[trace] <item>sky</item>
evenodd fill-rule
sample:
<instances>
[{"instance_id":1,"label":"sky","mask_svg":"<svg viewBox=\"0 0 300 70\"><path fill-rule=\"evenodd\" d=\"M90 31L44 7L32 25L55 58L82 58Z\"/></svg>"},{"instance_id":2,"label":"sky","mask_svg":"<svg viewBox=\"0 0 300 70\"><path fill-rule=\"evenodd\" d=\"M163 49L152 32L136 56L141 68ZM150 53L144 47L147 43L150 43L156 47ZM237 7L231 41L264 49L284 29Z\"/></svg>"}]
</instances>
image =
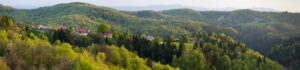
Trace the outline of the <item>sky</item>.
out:
<instances>
[{"instance_id":1,"label":"sky","mask_svg":"<svg viewBox=\"0 0 300 70\"><path fill-rule=\"evenodd\" d=\"M283 11L298 12L300 12L300 0L0 0L0 4L1 4L14 7L17 8L35 8L45 6L49 6L61 3L78 2L82 2L94 4L100 6L140 6L159 5L167 5L176 4L186 6L196 7L213 8L250 8L257 7L266 8L270 8Z\"/></svg>"}]
</instances>

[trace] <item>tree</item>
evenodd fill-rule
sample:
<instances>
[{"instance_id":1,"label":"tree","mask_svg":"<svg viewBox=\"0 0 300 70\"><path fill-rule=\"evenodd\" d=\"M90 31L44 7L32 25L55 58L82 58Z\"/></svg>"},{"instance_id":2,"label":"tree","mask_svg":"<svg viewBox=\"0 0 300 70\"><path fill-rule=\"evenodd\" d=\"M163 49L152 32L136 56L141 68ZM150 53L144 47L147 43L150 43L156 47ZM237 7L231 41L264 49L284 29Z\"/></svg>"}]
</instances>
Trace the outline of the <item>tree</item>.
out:
<instances>
[{"instance_id":1,"label":"tree","mask_svg":"<svg viewBox=\"0 0 300 70\"><path fill-rule=\"evenodd\" d=\"M180 64L179 65L179 67L183 70L205 70L206 66L206 58L202 51L200 49L196 49L192 51L190 51L190 53L179 57L179 58L174 59L173 64L174 65Z\"/></svg>"},{"instance_id":2,"label":"tree","mask_svg":"<svg viewBox=\"0 0 300 70\"><path fill-rule=\"evenodd\" d=\"M104 34L105 33L109 31L110 30L110 26L109 25L105 23L101 23L98 27L97 32L100 32Z\"/></svg>"},{"instance_id":3,"label":"tree","mask_svg":"<svg viewBox=\"0 0 300 70\"><path fill-rule=\"evenodd\" d=\"M14 22L14 19L11 17L7 16L3 14L0 14L0 23L1 21L0 25L0 29L9 30L10 29L11 30L15 30L16 26Z\"/></svg>"},{"instance_id":4,"label":"tree","mask_svg":"<svg viewBox=\"0 0 300 70\"><path fill-rule=\"evenodd\" d=\"M184 36L182 41L185 43L189 43L190 39L188 36Z\"/></svg>"},{"instance_id":5,"label":"tree","mask_svg":"<svg viewBox=\"0 0 300 70\"><path fill-rule=\"evenodd\" d=\"M166 40L166 42L173 42L174 38L173 36L168 36Z\"/></svg>"},{"instance_id":6,"label":"tree","mask_svg":"<svg viewBox=\"0 0 300 70\"><path fill-rule=\"evenodd\" d=\"M0 58L0 70L11 70L9 68L3 60L4 59Z\"/></svg>"},{"instance_id":7,"label":"tree","mask_svg":"<svg viewBox=\"0 0 300 70\"><path fill-rule=\"evenodd\" d=\"M48 40L47 36L44 35L44 33L40 33L38 36L39 38L44 40Z\"/></svg>"},{"instance_id":8,"label":"tree","mask_svg":"<svg viewBox=\"0 0 300 70\"><path fill-rule=\"evenodd\" d=\"M231 62L230 57L226 55L225 54L221 60L220 58L221 62L221 63L219 67L218 66L219 70L230 70Z\"/></svg>"},{"instance_id":9,"label":"tree","mask_svg":"<svg viewBox=\"0 0 300 70\"><path fill-rule=\"evenodd\" d=\"M27 37L31 38L31 34L30 25L27 25L25 28L26 34L25 32L26 37Z\"/></svg>"},{"instance_id":10,"label":"tree","mask_svg":"<svg viewBox=\"0 0 300 70\"><path fill-rule=\"evenodd\" d=\"M110 57L108 58L112 64L119 65L120 65L121 61L121 54L119 52L119 48L115 47L116 46L112 46L110 47L112 51L111 52Z\"/></svg>"},{"instance_id":11,"label":"tree","mask_svg":"<svg viewBox=\"0 0 300 70\"><path fill-rule=\"evenodd\" d=\"M155 37L153 41L154 43L159 44L164 40L162 38L158 36L159 37Z\"/></svg>"},{"instance_id":12,"label":"tree","mask_svg":"<svg viewBox=\"0 0 300 70\"><path fill-rule=\"evenodd\" d=\"M186 45L182 42L180 42L178 54L178 56L182 56L184 53L186 49Z\"/></svg>"}]
</instances>

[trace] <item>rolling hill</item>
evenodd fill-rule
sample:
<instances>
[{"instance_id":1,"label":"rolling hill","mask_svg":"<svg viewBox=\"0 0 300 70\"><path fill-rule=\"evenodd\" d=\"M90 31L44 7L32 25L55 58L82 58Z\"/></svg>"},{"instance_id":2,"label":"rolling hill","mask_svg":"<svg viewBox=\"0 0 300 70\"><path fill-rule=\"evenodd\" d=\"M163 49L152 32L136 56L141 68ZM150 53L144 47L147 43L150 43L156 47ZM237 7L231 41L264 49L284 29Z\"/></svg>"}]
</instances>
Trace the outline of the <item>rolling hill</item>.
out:
<instances>
[{"instance_id":1,"label":"rolling hill","mask_svg":"<svg viewBox=\"0 0 300 70\"><path fill-rule=\"evenodd\" d=\"M106 23L112 26L112 30L119 30L129 32L135 34L144 33L150 35L166 37L171 35L177 37L184 36L192 36L197 32L220 33L224 33L230 36L237 41L245 43L248 47L265 55L269 54L272 48L276 46L282 41L287 40L294 37L299 35L300 31L300 13L278 12L260 12L247 9L242 10L228 11L197 11L190 9L173 9L169 10L159 11L158 12L149 10L139 11L121 11L106 7L93 5L91 4L76 2L71 3L67 3L51 6L34 9L15 9L11 7L0 5L0 12L6 14L15 18L21 24L28 24L33 21L36 24L42 24L50 26L65 26L74 27L75 29L84 28L89 28L95 31L97 26L101 23ZM281 52L279 51L274 51L272 53ZM289 66L287 62L285 66ZM277 54L272 54L273 56ZM278 54L279 56L283 54Z\"/></svg>"},{"instance_id":2,"label":"rolling hill","mask_svg":"<svg viewBox=\"0 0 300 70\"><path fill-rule=\"evenodd\" d=\"M46 38L42 32L37 35L31 34L35 29L30 30L30 25L17 26L13 18L5 15L1 14L0 19L0 70L17 70L22 69L27 70L40 69L51 70L55 69L60 70L114 70L122 69L135 70L190 70L242 70L246 69L253 70L287 70L283 66L278 63L273 61L257 52L254 51L248 48L242 43L235 41L229 36L227 36L223 33L214 33L200 32L194 35L197 37L197 42L193 45L187 45L188 41L181 40L179 46L172 44L172 40L170 36L161 44L161 40L157 40L158 36L154 41L148 40L142 35L131 35L127 33L114 33L115 36L111 38L99 39L99 36L95 37L92 35L78 37L68 29L64 30L54 30L54 34ZM86 46L73 45L72 42L75 43L91 43ZM48 38L59 38L53 43L49 42ZM52 31L45 31L46 33ZM24 28L18 28L20 27L26 27Z\"/></svg>"},{"instance_id":3,"label":"rolling hill","mask_svg":"<svg viewBox=\"0 0 300 70\"><path fill-rule=\"evenodd\" d=\"M91 4L75 2L74 3L60 4L52 6L47 7L43 7L36 9L25 10L23 9L18 9L11 11L0 11L14 17L17 21L23 21L19 23L28 23L33 22L51 26L68 26L76 28L89 28L93 30L94 30L96 26L100 23L107 23L113 26L112 29L122 30L124 31L128 31L132 33L144 33L157 36L161 36L165 37L169 35L176 35L174 36L187 35L192 34L192 32L200 31L215 32L222 32L222 30L228 31L232 31L233 30L226 27L224 27L211 25L201 22L188 21L168 20L160 20L148 18L141 18L131 15L122 12L117 10L105 7L92 5ZM142 14L144 13L139 13Z\"/></svg>"}]
</instances>

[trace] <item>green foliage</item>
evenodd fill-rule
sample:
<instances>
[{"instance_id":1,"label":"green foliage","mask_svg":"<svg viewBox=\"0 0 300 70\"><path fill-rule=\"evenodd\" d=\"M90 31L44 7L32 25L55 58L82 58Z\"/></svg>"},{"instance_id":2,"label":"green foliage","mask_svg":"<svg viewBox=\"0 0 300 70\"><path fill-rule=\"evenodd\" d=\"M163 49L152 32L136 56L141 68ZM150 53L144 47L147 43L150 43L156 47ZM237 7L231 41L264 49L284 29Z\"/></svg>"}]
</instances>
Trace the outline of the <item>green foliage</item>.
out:
<instances>
[{"instance_id":1,"label":"green foliage","mask_svg":"<svg viewBox=\"0 0 300 70\"><path fill-rule=\"evenodd\" d=\"M179 70L179 68L172 68L172 67L168 65L164 66L162 64L158 63L154 63L152 67L153 70Z\"/></svg>"},{"instance_id":2,"label":"green foliage","mask_svg":"<svg viewBox=\"0 0 300 70\"><path fill-rule=\"evenodd\" d=\"M124 12L126 13L137 16L138 17L145 18L149 18L160 19L164 19L168 17L168 16L163 14L159 12L157 12L150 10L144 10L144 11L130 12Z\"/></svg>"},{"instance_id":3,"label":"green foliage","mask_svg":"<svg viewBox=\"0 0 300 70\"><path fill-rule=\"evenodd\" d=\"M290 37L292 38L285 40L281 40L283 41L275 46L277 47L273 47L269 53L268 51L268 57L269 55L270 59L275 60L289 68L289 69L294 70L300 69L299 66L300 66L299 63L300 63L299 60L300 40L300 39L297 35L296 37Z\"/></svg>"},{"instance_id":4,"label":"green foliage","mask_svg":"<svg viewBox=\"0 0 300 70\"><path fill-rule=\"evenodd\" d=\"M105 33L110 30L110 26L105 23L102 23L98 26L97 31L98 32L100 32L104 34Z\"/></svg>"},{"instance_id":5,"label":"green foliage","mask_svg":"<svg viewBox=\"0 0 300 70\"><path fill-rule=\"evenodd\" d=\"M183 36L182 41L185 43L189 43L190 42L190 38L187 36Z\"/></svg>"},{"instance_id":6,"label":"green foliage","mask_svg":"<svg viewBox=\"0 0 300 70\"><path fill-rule=\"evenodd\" d=\"M190 51L190 54L187 54L182 56L178 58L175 58L173 61L173 65L178 66L182 69L185 70L205 70L206 68L206 60L205 56L201 50L202 49L198 49L196 50Z\"/></svg>"},{"instance_id":7,"label":"green foliage","mask_svg":"<svg viewBox=\"0 0 300 70\"><path fill-rule=\"evenodd\" d=\"M137 70L146 69L150 70L153 67L148 67L146 64L146 60L143 59L135 55L134 53L130 52L126 49L124 47L120 48L113 46L109 47L105 47L108 51L103 53L103 52L98 51L100 52L96 55L91 54L91 51L87 51L84 48L80 49L82 51L75 51L71 45L67 43L55 43L55 45L51 45L47 40L35 39L26 38L25 40L18 39L14 40L8 40L12 43L12 46L8 46L11 48L3 48L4 50L8 50L11 52L3 52L4 56L2 55L7 60L7 65L12 69L65 69L70 70L68 69L81 70L100 70L98 69L109 70L111 66L112 67L119 66L123 69ZM0 40L2 40L5 38L1 38ZM163 67L165 66L163 65L159 65ZM3 43L5 42L0 42ZM12 60L9 59L14 59ZM112 65L109 64L114 64Z\"/></svg>"},{"instance_id":8,"label":"green foliage","mask_svg":"<svg viewBox=\"0 0 300 70\"><path fill-rule=\"evenodd\" d=\"M164 41L163 40L161 37L155 37L153 41L154 43L159 44Z\"/></svg>"},{"instance_id":9,"label":"green foliage","mask_svg":"<svg viewBox=\"0 0 300 70\"><path fill-rule=\"evenodd\" d=\"M84 3L74 3L60 4L53 6L29 10L16 9L0 6L0 12L5 13L14 17L19 21L26 23L33 21L40 22L45 25L54 26L70 26L75 28L89 28L93 31L98 31L104 33L109 31L109 25L114 30L121 30L135 34L142 33L167 38L163 41L158 39L153 42L146 40L144 36L134 35L113 31L114 38L109 39L105 39L93 32L88 36L79 36L72 33L71 30L59 30L46 32L44 37L43 33L37 34L31 29L32 23L30 26L22 27L25 31L20 31L12 18L1 14L0 33L0 55L6 59L12 59L5 62L10 69L27 69L31 70L40 69L59 69L63 70L78 69L98 70L100 67L104 69L130 69L128 70L153 69L163 70L170 69L176 69L169 66L150 61L151 60L158 61L164 64L171 64L171 66L189 70L200 69L214 70L218 69L223 70L242 70L246 69L251 70L283 70L286 68L275 62L248 48L243 44L234 40L245 42L247 46L256 50L268 52L268 47L278 43L279 38L286 39L292 36L298 35L299 29L299 13L286 13L264 12L258 12L250 10L241 10L226 12L204 11L196 11L189 9L176 9L159 12L149 11L127 12L122 12L112 9ZM290 62L297 59L297 42L294 44L284 45L274 48L269 56L272 59L284 64L286 66L292 65L292 69L297 69L297 63ZM172 43L174 37L180 37L185 35L184 42L179 44L179 48ZM193 48L188 47L184 44L189 43L190 39L197 40ZM279 55L288 54L283 57L290 57L292 58L273 57ZM111 46L105 46L105 44L112 45L116 45L119 47ZM276 49L277 48L283 49L285 52L278 52L282 50ZM139 57L148 58L147 61ZM99 24L105 22L110 24ZM186 37L192 35L191 39ZM122 44L124 47L119 48ZM50 44L47 39L52 42ZM92 45L93 42L97 45ZM276 59L281 58L282 60Z\"/></svg>"},{"instance_id":10,"label":"green foliage","mask_svg":"<svg viewBox=\"0 0 300 70\"><path fill-rule=\"evenodd\" d=\"M181 19L190 20L201 21L205 20L205 19L202 13L199 12L191 9L170 9L172 10L168 10L161 12L164 14L173 16L177 16L181 18Z\"/></svg>"},{"instance_id":11,"label":"green foliage","mask_svg":"<svg viewBox=\"0 0 300 70\"><path fill-rule=\"evenodd\" d=\"M1 18L0 21L1 22L0 25L0 30L9 30L18 31L19 29L16 25L14 19L11 17L7 16L3 14L1 14L0 17Z\"/></svg>"},{"instance_id":12,"label":"green foliage","mask_svg":"<svg viewBox=\"0 0 300 70\"><path fill-rule=\"evenodd\" d=\"M119 52L118 53L119 48L115 47L111 47L112 51L111 52L111 57L109 58L110 62L111 62L116 65L119 65L121 62L121 56Z\"/></svg>"},{"instance_id":13,"label":"green foliage","mask_svg":"<svg viewBox=\"0 0 300 70\"><path fill-rule=\"evenodd\" d=\"M180 57L174 57L173 59L172 66L179 66L181 69L186 70L199 70L203 69L216 70L232 70L230 69L237 70L243 69L256 70L278 70L285 69L284 67L277 63L272 61L258 53L259 52L254 52L254 51L245 47L246 46L242 44L238 42L237 42L231 38L226 36L227 35L221 34L211 33L206 36L206 34L204 33L199 33L199 36L196 43L195 44L194 49L186 53L185 53Z\"/></svg>"},{"instance_id":14,"label":"green foliage","mask_svg":"<svg viewBox=\"0 0 300 70\"><path fill-rule=\"evenodd\" d=\"M186 52L187 54L188 49L187 51L187 45L185 43L181 42L180 41L179 48L178 56L183 56Z\"/></svg>"},{"instance_id":15,"label":"green foliage","mask_svg":"<svg viewBox=\"0 0 300 70\"><path fill-rule=\"evenodd\" d=\"M231 61L229 56L225 55L221 58L221 64L218 66L220 70L230 70L231 66Z\"/></svg>"},{"instance_id":16,"label":"green foliage","mask_svg":"<svg viewBox=\"0 0 300 70\"><path fill-rule=\"evenodd\" d=\"M0 69L3 70L11 70L9 68L3 60L4 59L0 58Z\"/></svg>"},{"instance_id":17,"label":"green foliage","mask_svg":"<svg viewBox=\"0 0 300 70\"><path fill-rule=\"evenodd\" d=\"M66 42L61 42L58 40L52 45L48 40L44 40L39 38L32 34L33 39L27 36L21 37L17 37L21 34L9 29L0 29L0 44L1 42L0 48L1 52L0 59L0 70L10 70L8 69L16 70L111 70L122 69L135 70L139 70L143 69L149 70L154 69L146 65L146 60L138 56L134 53L130 52L124 47L119 48L114 46L106 46L102 47L98 45L93 45L86 48L82 48L74 47ZM166 69L175 69L168 65L164 65L154 62L154 64L158 64L158 66L163 67ZM7 35L11 33L11 36ZM11 25L14 26L16 25Z\"/></svg>"},{"instance_id":18,"label":"green foliage","mask_svg":"<svg viewBox=\"0 0 300 70\"><path fill-rule=\"evenodd\" d=\"M122 33L116 38L117 44L121 46L122 45L130 51L136 51L138 55L142 57L151 59L152 60L159 61L164 64L171 63L173 55L177 55L178 53L178 49L177 51L176 45L172 44L171 42L174 39L170 39L171 41L164 41L158 39L162 39L160 37L156 37L156 41L155 39L152 43L152 41L146 39L146 38L139 35L129 35L126 33ZM164 43L161 43L162 42Z\"/></svg>"},{"instance_id":19,"label":"green foliage","mask_svg":"<svg viewBox=\"0 0 300 70\"><path fill-rule=\"evenodd\" d=\"M9 43L9 39L6 37L8 37L6 31L4 31L0 30L0 55L3 56L7 48L7 46L5 46Z\"/></svg>"},{"instance_id":20,"label":"green foliage","mask_svg":"<svg viewBox=\"0 0 300 70\"><path fill-rule=\"evenodd\" d=\"M60 4L48 7L42 7L37 9L27 10L16 9L16 10L6 14L12 16L17 20L24 23L30 23L31 21L36 22L38 22L44 25L51 26L67 26L74 27L74 29L85 28L90 28L92 32L93 31L97 31L99 25L103 23L104 22L108 23L108 25L112 26L111 29L116 30L120 30L136 34L143 33L152 35L156 36L160 36L165 38L170 35L179 37L182 35L192 34L193 31L201 31L214 32L218 31L221 33L220 31L224 30L224 28L216 28L216 26L206 24L206 23L190 21L183 21L180 17L176 17L163 14L163 13L152 11L144 11L138 12L138 14L134 13L130 14L113 9L84 3L80 3L77 2L73 3ZM195 12L196 13L191 15L199 15ZM133 14L140 15L138 16L134 16ZM211 29L213 29L216 31L211 31ZM145 18L140 18L140 17L144 17ZM152 18L147 18L147 17L151 17ZM147 16L150 15L152 16ZM156 19L151 19L154 18Z\"/></svg>"},{"instance_id":21,"label":"green foliage","mask_svg":"<svg viewBox=\"0 0 300 70\"><path fill-rule=\"evenodd\" d=\"M91 58L91 56L88 52L84 50L82 54L81 55L80 57L79 55L79 60L77 64L75 64L74 70L100 70L100 69L104 70L108 70L109 69L107 65L102 62L103 59L99 58L98 57L96 61L93 57L92 59L93 55Z\"/></svg>"},{"instance_id":22,"label":"green foliage","mask_svg":"<svg viewBox=\"0 0 300 70\"><path fill-rule=\"evenodd\" d=\"M15 9L9 6L5 6L1 4L0 5L0 12L3 12L8 13L14 11L15 11Z\"/></svg>"}]
</instances>

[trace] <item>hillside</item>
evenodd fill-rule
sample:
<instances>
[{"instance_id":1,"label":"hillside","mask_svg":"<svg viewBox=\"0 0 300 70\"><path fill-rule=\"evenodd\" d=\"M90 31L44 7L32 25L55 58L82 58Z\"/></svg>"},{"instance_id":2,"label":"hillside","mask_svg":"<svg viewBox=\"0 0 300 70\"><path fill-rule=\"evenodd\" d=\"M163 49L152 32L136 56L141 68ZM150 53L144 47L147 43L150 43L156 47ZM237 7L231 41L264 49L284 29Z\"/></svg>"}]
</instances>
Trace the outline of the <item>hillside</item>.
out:
<instances>
[{"instance_id":1,"label":"hillside","mask_svg":"<svg viewBox=\"0 0 300 70\"><path fill-rule=\"evenodd\" d=\"M271 49L271 51L266 55L269 57L274 60L278 61L278 62L283 64L284 65L288 68L292 70L294 70L299 69L300 65L300 55L299 57L300 45L299 36L297 37L292 37L289 39L284 40ZM281 56L278 56L279 55Z\"/></svg>"},{"instance_id":2,"label":"hillside","mask_svg":"<svg viewBox=\"0 0 300 70\"><path fill-rule=\"evenodd\" d=\"M198 38L194 35L199 32L214 33L223 33L231 37L239 42L245 43L248 47L265 55L270 54L271 49L281 43L281 41L292 38L300 33L300 13L278 12L261 12L245 9L246 10L224 11L197 11L190 9L176 9L160 11L158 12L149 10L141 11L120 11L113 9L105 7L84 3L76 2L71 3L67 3L51 6L34 9L15 9L11 7L0 5L0 12L6 14L15 18L18 23L20 23L19 26L26 24L30 24L32 22L36 24L41 24L49 26L65 26L72 27L76 29L83 28L90 28L92 32L96 32L97 26L102 23L106 23L113 27L111 30L118 30L131 33L129 34L144 34L156 36L160 36L166 38L169 36L173 36L178 38L184 36L188 36L192 37L192 40L196 40ZM291 64L287 62L281 62L281 60L273 59L283 64L287 67ZM272 54L272 56L281 56L284 54Z\"/></svg>"},{"instance_id":3,"label":"hillside","mask_svg":"<svg viewBox=\"0 0 300 70\"><path fill-rule=\"evenodd\" d=\"M283 66L246 47L243 43L237 42L230 37L222 33L219 34L213 33L200 32L196 34L197 40L194 46L185 46L190 42L182 40L179 46L172 44L172 37L168 37L166 40L156 38L154 41L148 40L142 35L132 35L125 32L114 32L114 36L110 38L104 38L101 36L93 36L98 34L97 32L87 36L79 36L73 33L68 29L64 30L42 31L36 35L33 32L37 30L27 25L18 27L13 18L5 15L0 15L0 66L0 70L33 70L37 69L38 70L42 69L47 70L113 70L121 69L136 70L180 70L178 69L187 70L232 70L230 69L237 70L247 69L254 70L287 70ZM49 40L52 38L57 39L53 44ZM46 36L48 32L54 32L53 35ZM77 44L85 44L88 46L81 46Z\"/></svg>"},{"instance_id":4,"label":"hillside","mask_svg":"<svg viewBox=\"0 0 300 70\"><path fill-rule=\"evenodd\" d=\"M0 12L10 12L15 11L15 9L9 6L5 6L1 4L0 5Z\"/></svg>"},{"instance_id":5,"label":"hillside","mask_svg":"<svg viewBox=\"0 0 300 70\"><path fill-rule=\"evenodd\" d=\"M159 11L172 9L176 9L187 8L199 11L232 11L242 9L240 8L227 7L225 8L211 8L197 7L185 6L178 4L172 4L168 5L157 5L141 6L143 7L139 6L111 6L109 7L114 8L118 10L127 11L135 11L150 10ZM257 7L253 7L251 8L247 8L249 9L257 11L261 11L264 12L262 11L271 12L280 12L280 10L275 9L271 8Z\"/></svg>"},{"instance_id":6,"label":"hillside","mask_svg":"<svg viewBox=\"0 0 300 70\"><path fill-rule=\"evenodd\" d=\"M48 70L115 70L119 69L138 70L150 70L154 69L158 70L162 69L163 70L178 70L178 68L171 67L168 65L163 65L159 63L149 60L140 57L136 54L127 50L126 48L118 46L108 46L95 44L88 46L84 46L88 48L81 48L73 46L66 42L61 42L58 40L53 44L48 41L47 38L42 38L39 36L33 35L27 28L23 29L18 27L13 18L2 14L0 16L0 28L1 26L0 33L0 70L41 70L39 69ZM151 64L146 64L146 62L151 62ZM26 26L20 26L23 27L28 27ZM96 48L103 48L99 49Z\"/></svg>"},{"instance_id":7,"label":"hillside","mask_svg":"<svg viewBox=\"0 0 300 70\"><path fill-rule=\"evenodd\" d=\"M258 51L266 55L268 55L273 59L283 64L290 69L297 69L298 65L294 65L298 63L296 59L298 54L292 54L286 55L286 53L294 53L296 52L286 51L295 49L296 46L294 44L286 45L281 46L283 40L284 41L292 39L298 36L300 31L299 25L300 19L300 15L299 13L277 12L259 12L245 9L245 10L228 11L224 12L220 11L196 11L189 9L174 9L172 10L167 10L158 12L168 16L173 16L171 17L164 18L162 18L167 20L170 19L175 19L173 18L172 17L176 17L180 17L181 20L189 20L205 22L205 23L218 25L232 27L238 31L239 33L238 35L234 35L232 36L234 39L239 41L245 43L248 47ZM286 59L281 56L291 57ZM154 17L140 17L143 18L152 18ZM281 51L285 51L286 52L281 52ZM294 47L293 49L290 47ZM279 49L282 48L282 50Z\"/></svg>"},{"instance_id":8,"label":"hillside","mask_svg":"<svg viewBox=\"0 0 300 70\"><path fill-rule=\"evenodd\" d=\"M259 12L251 10L239 10L226 12L218 11L196 11L188 9L173 9L175 10L170 10L162 11L163 14L170 15L177 17L183 17L183 19L189 19L194 21L198 21L205 22L209 24L213 24L232 27L238 31L239 35L235 36L231 36L233 37L237 40L246 43L249 47L259 51L264 52L261 50L268 50L269 46L273 46L276 42L276 40L279 40L284 37L288 37L297 35L300 31L299 25L300 19L300 13L277 12Z\"/></svg>"},{"instance_id":9,"label":"hillside","mask_svg":"<svg viewBox=\"0 0 300 70\"><path fill-rule=\"evenodd\" d=\"M76 28L89 28L93 30L94 30L97 25L104 22L109 24L113 26L112 29L114 29L126 31L137 34L140 33L144 33L157 36L161 36L166 37L169 35L174 35L176 36L192 34L194 31L221 32L221 30L232 31L232 30L225 27L215 26L209 25L205 23L199 22L187 21L167 20L163 20L149 19L141 18L126 14L117 10L109 8L83 3L73 2L75 3L60 4L52 6L46 7L42 7L37 9L27 10L23 10L19 9L15 11L6 12L2 12L14 17L15 19L19 21L23 21L20 23L28 23L33 22L51 26L68 26Z\"/></svg>"}]
</instances>

